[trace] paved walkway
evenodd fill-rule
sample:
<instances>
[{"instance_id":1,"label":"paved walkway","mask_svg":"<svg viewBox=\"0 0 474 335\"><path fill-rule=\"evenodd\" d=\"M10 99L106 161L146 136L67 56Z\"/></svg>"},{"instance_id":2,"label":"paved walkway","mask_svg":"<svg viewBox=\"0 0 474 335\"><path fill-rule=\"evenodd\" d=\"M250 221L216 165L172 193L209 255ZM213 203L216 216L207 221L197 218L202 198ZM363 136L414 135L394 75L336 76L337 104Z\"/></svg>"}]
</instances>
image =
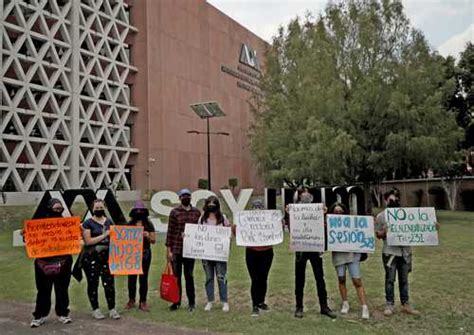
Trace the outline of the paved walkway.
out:
<instances>
[{"instance_id":1,"label":"paved walkway","mask_svg":"<svg viewBox=\"0 0 474 335\"><path fill-rule=\"evenodd\" d=\"M175 335L204 334L209 335L209 333L183 329L166 326L156 323L139 320L129 317L124 317L120 320L116 320L106 319L98 321L91 318L90 314L74 312L73 317L73 322L66 325L59 323L53 311L44 325L38 328L30 328L30 320L31 312L34 308L32 305L0 301L0 332L2 335L11 334L86 334L90 335L97 334L131 335L134 334L166 334Z\"/></svg>"}]
</instances>

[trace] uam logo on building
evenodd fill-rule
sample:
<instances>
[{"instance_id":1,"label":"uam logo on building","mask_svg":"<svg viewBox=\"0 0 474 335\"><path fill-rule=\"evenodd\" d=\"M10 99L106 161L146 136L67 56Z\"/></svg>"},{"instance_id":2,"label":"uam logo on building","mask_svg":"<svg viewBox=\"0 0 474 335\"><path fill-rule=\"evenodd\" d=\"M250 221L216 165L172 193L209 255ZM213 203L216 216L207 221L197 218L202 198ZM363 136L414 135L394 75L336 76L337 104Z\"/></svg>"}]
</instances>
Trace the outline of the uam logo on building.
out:
<instances>
[{"instance_id":1,"label":"uam logo on building","mask_svg":"<svg viewBox=\"0 0 474 335\"><path fill-rule=\"evenodd\" d=\"M260 71L260 67L258 59L256 50L252 48L245 44L242 44L239 61L243 64L247 65L258 71Z\"/></svg>"}]
</instances>

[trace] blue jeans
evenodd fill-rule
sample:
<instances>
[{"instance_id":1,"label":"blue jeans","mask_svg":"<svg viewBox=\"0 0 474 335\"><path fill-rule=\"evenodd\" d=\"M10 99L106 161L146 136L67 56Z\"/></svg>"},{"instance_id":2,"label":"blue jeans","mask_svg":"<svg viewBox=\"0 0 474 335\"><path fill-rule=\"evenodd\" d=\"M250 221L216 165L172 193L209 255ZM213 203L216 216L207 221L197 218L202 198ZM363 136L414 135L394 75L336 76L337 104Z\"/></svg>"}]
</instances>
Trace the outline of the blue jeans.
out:
<instances>
[{"instance_id":1,"label":"blue jeans","mask_svg":"<svg viewBox=\"0 0 474 335\"><path fill-rule=\"evenodd\" d=\"M400 296L400 300L402 305L409 303L409 294L408 275L411 271L412 267L412 263L410 262L407 263L403 257L399 256L395 256L389 267L387 264L391 256L383 253L382 258L385 270L385 285L386 303L389 305L394 305L394 285L396 277L398 271L399 290Z\"/></svg>"},{"instance_id":2,"label":"blue jeans","mask_svg":"<svg viewBox=\"0 0 474 335\"><path fill-rule=\"evenodd\" d=\"M227 263L225 262L202 260L203 266L206 275L206 279L205 286L208 302L214 302L214 276L216 276L218 284L220 300L222 302L227 302L227 279L226 275L227 271Z\"/></svg>"}]
</instances>

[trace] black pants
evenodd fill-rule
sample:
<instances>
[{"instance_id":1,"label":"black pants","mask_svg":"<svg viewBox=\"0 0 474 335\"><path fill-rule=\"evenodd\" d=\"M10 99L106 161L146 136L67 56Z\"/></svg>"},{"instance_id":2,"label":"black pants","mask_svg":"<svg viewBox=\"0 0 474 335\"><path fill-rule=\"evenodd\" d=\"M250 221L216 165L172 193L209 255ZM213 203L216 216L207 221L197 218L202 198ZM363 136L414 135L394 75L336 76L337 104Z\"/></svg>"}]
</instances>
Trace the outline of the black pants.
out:
<instances>
[{"instance_id":1,"label":"black pants","mask_svg":"<svg viewBox=\"0 0 474 335\"><path fill-rule=\"evenodd\" d=\"M37 293L35 310L33 313L34 318L37 319L45 317L49 314L51 306L51 296L53 285L54 287L56 300L55 307L56 314L59 316L68 316L69 312L69 299L68 290L70 282L72 265L73 261L71 256L68 256L66 262L61 268L61 272L56 275L45 275L36 262L34 263L35 273L35 278Z\"/></svg>"},{"instance_id":2,"label":"black pants","mask_svg":"<svg viewBox=\"0 0 474 335\"><path fill-rule=\"evenodd\" d=\"M136 291L137 277L139 277L139 292L140 298L139 302L143 303L147 301L148 284L148 275L150 267L151 261L152 256L151 249L143 249L142 265L143 273L142 275L128 275L128 285L129 299L135 301L136 295Z\"/></svg>"},{"instance_id":3,"label":"black pants","mask_svg":"<svg viewBox=\"0 0 474 335\"><path fill-rule=\"evenodd\" d=\"M188 302L190 306L195 306L195 291L193 273L194 266L195 260L188 258L183 258L182 255L173 253L172 265L174 274L177 277L180 294L180 300L179 305L182 297L182 287L181 276L184 268L184 274L186 285L186 291Z\"/></svg>"},{"instance_id":4,"label":"black pants","mask_svg":"<svg viewBox=\"0 0 474 335\"><path fill-rule=\"evenodd\" d=\"M273 249L266 250L262 251L257 251L252 249L246 248L246 263L249 274L251 278L251 294L253 307L265 302L265 300L267 289L267 281L273 258Z\"/></svg>"},{"instance_id":5,"label":"black pants","mask_svg":"<svg viewBox=\"0 0 474 335\"><path fill-rule=\"evenodd\" d=\"M295 256L295 285L296 307L301 309L303 306L303 301L305 281L305 273L307 261L309 260L312 266L313 271L316 282L317 288L317 292L319 300L320 307L322 308L327 306L327 294L324 277L323 264L322 259L318 252L297 252Z\"/></svg>"},{"instance_id":6,"label":"black pants","mask_svg":"<svg viewBox=\"0 0 474 335\"><path fill-rule=\"evenodd\" d=\"M108 264L108 257L109 251L106 249L99 252L95 251L89 252L85 252L83 258L83 269L87 278L87 291L90 303L93 310L99 308L98 293L99 280L101 279L104 290L107 303L109 310L115 308L115 300L114 277L110 272Z\"/></svg>"}]
</instances>

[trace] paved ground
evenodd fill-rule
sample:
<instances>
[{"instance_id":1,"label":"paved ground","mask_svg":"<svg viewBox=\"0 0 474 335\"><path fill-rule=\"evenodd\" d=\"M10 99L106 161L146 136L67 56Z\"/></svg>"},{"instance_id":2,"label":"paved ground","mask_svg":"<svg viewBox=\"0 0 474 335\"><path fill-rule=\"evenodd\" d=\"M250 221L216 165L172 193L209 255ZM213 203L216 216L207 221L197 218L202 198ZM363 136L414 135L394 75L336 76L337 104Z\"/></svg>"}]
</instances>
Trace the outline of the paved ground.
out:
<instances>
[{"instance_id":1,"label":"paved ground","mask_svg":"<svg viewBox=\"0 0 474 335\"><path fill-rule=\"evenodd\" d=\"M124 317L119 320L112 320L107 318L99 321L92 319L89 314L75 312L72 316L74 318L72 323L65 325L58 322L54 312L51 313L45 324L38 328L30 328L30 318L34 305L6 302L0 302L0 334L4 335L9 334L85 334L93 335L98 334L130 335L135 334L166 334L175 335L204 334L209 335L209 333L170 327L155 323L143 321L132 318Z\"/></svg>"}]
</instances>

